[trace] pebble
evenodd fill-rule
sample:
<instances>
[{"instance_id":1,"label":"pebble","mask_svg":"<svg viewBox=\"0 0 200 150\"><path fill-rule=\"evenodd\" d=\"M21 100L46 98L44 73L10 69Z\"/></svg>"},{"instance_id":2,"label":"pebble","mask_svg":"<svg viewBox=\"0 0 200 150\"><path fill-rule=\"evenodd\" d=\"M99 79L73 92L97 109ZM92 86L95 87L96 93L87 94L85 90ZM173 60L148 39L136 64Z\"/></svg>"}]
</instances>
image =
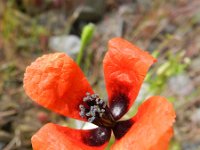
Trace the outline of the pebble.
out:
<instances>
[{"instance_id":1,"label":"pebble","mask_svg":"<svg viewBox=\"0 0 200 150\"><path fill-rule=\"evenodd\" d=\"M182 146L182 149L185 150L199 150L200 148L200 142L195 143L191 143L188 141L189 142L184 142Z\"/></svg>"},{"instance_id":2,"label":"pebble","mask_svg":"<svg viewBox=\"0 0 200 150\"><path fill-rule=\"evenodd\" d=\"M185 96L191 94L191 92L194 90L194 86L192 81L189 76L185 73L181 74L174 76L170 78L169 79L168 84L170 89L173 93L178 95L179 96Z\"/></svg>"},{"instance_id":3,"label":"pebble","mask_svg":"<svg viewBox=\"0 0 200 150\"><path fill-rule=\"evenodd\" d=\"M50 37L49 43L48 44L49 48L56 51L63 52L67 53L69 56L74 57L79 51L81 42L79 37L74 35L62 35L60 36L54 36Z\"/></svg>"},{"instance_id":4,"label":"pebble","mask_svg":"<svg viewBox=\"0 0 200 150\"><path fill-rule=\"evenodd\" d=\"M195 72L200 72L200 57L197 58L192 61L191 60L191 65L190 66L191 70L193 70Z\"/></svg>"},{"instance_id":5,"label":"pebble","mask_svg":"<svg viewBox=\"0 0 200 150\"><path fill-rule=\"evenodd\" d=\"M111 14L99 24L99 28L97 30L98 33L102 33L100 34L105 36L106 34L109 37L119 37L123 35L125 23L123 19L120 15Z\"/></svg>"},{"instance_id":6,"label":"pebble","mask_svg":"<svg viewBox=\"0 0 200 150\"><path fill-rule=\"evenodd\" d=\"M192 122L193 122L198 125L200 126L200 108L199 108L195 110L192 114L191 118Z\"/></svg>"}]
</instances>

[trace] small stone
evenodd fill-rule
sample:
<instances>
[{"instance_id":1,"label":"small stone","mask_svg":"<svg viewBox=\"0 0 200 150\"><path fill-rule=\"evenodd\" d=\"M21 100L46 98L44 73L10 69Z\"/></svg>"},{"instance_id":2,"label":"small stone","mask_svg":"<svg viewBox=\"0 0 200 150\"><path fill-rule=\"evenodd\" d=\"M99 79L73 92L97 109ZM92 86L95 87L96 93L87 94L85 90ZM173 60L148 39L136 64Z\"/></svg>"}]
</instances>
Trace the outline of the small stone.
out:
<instances>
[{"instance_id":1,"label":"small stone","mask_svg":"<svg viewBox=\"0 0 200 150\"><path fill-rule=\"evenodd\" d=\"M173 93L178 95L181 96L185 96L191 94L191 93L194 89L194 86L192 81L187 74L183 73L184 74L181 74L174 76L169 79L168 84L170 89Z\"/></svg>"},{"instance_id":2,"label":"small stone","mask_svg":"<svg viewBox=\"0 0 200 150\"><path fill-rule=\"evenodd\" d=\"M182 149L185 150L199 150L200 148L200 142L199 141L197 142L185 141L184 143L183 141Z\"/></svg>"},{"instance_id":3,"label":"small stone","mask_svg":"<svg viewBox=\"0 0 200 150\"><path fill-rule=\"evenodd\" d=\"M124 17L122 17L119 15L117 15L113 13L114 14L109 14L108 19L103 20L99 25L98 29L97 27L97 32L98 32L102 35L107 35L109 37L119 36L123 36L124 32L125 22L123 18Z\"/></svg>"},{"instance_id":4,"label":"small stone","mask_svg":"<svg viewBox=\"0 0 200 150\"><path fill-rule=\"evenodd\" d=\"M193 122L198 125L200 126L200 108L199 108L195 110L192 114L191 118L192 122Z\"/></svg>"},{"instance_id":5,"label":"small stone","mask_svg":"<svg viewBox=\"0 0 200 150\"><path fill-rule=\"evenodd\" d=\"M192 61L190 66L191 70L192 70L197 73L198 72L200 72L200 57L197 58Z\"/></svg>"},{"instance_id":6,"label":"small stone","mask_svg":"<svg viewBox=\"0 0 200 150\"><path fill-rule=\"evenodd\" d=\"M49 44L48 44L51 50L52 49L56 51L63 52L64 52L68 54L69 56L74 57L75 57L75 55L79 52L80 48L80 38L74 35L70 35L66 36L64 35L60 35L62 36L54 36L50 37Z\"/></svg>"}]
</instances>

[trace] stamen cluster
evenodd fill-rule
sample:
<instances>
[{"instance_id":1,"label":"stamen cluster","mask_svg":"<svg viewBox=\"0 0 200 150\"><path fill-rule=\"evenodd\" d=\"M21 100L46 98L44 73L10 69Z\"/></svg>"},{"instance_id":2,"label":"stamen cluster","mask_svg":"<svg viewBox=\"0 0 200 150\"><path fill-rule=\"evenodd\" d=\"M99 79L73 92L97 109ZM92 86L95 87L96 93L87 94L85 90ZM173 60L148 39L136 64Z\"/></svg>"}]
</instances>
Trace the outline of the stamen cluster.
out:
<instances>
[{"instance_id":1,"label":"stamen cluster","mask_svg":"<svg viewBox=\"0 0 200 150\"><path fill-rule=\"evenodd\" d=\"M79 105L80 112L80 116L84 118L85 117L87 118L89 122L93 122L94 120L102 117L104 113L106 108L106 104L105 101L100 98L98 94L91 94L87 92L85 97L83 99L83 103L84 101L86 105Z\"/></svg>"}]
</instances>

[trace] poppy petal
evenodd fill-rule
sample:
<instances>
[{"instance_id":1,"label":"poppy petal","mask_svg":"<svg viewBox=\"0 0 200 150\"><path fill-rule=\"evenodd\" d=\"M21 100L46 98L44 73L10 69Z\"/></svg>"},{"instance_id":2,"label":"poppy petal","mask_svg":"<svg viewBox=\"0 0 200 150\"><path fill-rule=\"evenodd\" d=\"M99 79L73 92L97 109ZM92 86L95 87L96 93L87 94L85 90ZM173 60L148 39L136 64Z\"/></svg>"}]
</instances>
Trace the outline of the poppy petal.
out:
<instances>
[{"instance_id":1,"label":"poppy petal","mask_svg":"<svg viewBox=\"0 0 200 150\"><path fill-rule=\"evenodd\" d=\"M66 116L82 120L85 120L79 116L79 106L87 92L93 93L92 89L88 82L83 73L78 66L70 57L63 53L55 53L53 54L44 55L35 61L29 66L28 66L24 75L24 88L28 96L36 102L41 105L49 109Z\"/></svg>"},{"instance_id":2,"label":"poppy petal","mask_svg":"<svg viewBox=\"0 0 200 150\"><path fill-rule=\"evenodd\" d=\"M108 143L109 138L110 140L111 131L108 129L103 128L99 128L88 130L78 130L65 127L50 123L49 123L44 126L35 134L33 136L31 140L33 149L36 150L74 150L72 149L81 150L94 150L92 149L102 150L105 148Z\"/></svg>"},{"instance_id":3,"label":"poppy petal","mask_svg":"<svg viewBox=\"0 0 200 150\"><path fill-rule=\"evenodd\" d=\"M169 141L172 136L173 132L172 131L172 126L175 120L175 112L171 103L166 100L166 99L162 97L155 96L150 98L146 101L140 106L137 114L132 119L134 123L130 129L128 131L121 139L117 140L113 146L112 145L112 150L136 149L137 150L167 150L167 148Z\"/></svg>"},{"instance_id":4,"label":"poppy petal","mask_svg":"<svg viewBox=\"0 0 200 150\"><path fill-rule=\"evenodd\" d=\"M131 107L137 96L141 85L149 68L156 60L150 55L146 52L128 42L123 39L119 38L114 38L109 41L108 45L108 49L109 49L105 56L103 63L106 86L108 94L109 104L114 117L119 120L128 110Z\"/></svg>"},{"instance_id":5,"label":"poppy petal","mask_svg":"<svg viewBox=\"0 0 200 150\"><path fill-rule=\"evenodd\" d=\"M173 128L170 128L157 142L154 146L152 146L150 150L157 150L157 148L158 148L162 150L168 150L168 148L170 140L173 135Z\"/></svg>"}]
</instances>

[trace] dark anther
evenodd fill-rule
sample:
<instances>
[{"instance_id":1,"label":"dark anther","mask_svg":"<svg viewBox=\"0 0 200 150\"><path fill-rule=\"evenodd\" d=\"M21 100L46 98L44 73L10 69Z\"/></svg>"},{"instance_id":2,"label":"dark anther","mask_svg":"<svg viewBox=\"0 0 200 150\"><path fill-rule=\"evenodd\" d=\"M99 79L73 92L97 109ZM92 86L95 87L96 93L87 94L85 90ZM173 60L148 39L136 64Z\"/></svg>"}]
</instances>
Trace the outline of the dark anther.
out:
<instances>
[{"instance_id":1,"label":"dark anther","mask_svg":"<svg viewBox=\"0 0 200 150\"><path fill-rule=\"evenodd\" d=\"M105 101L100 98L99 97L97 94L94 94L86 93L86 95L83 99L84 104L79 105L80 113L79 113L81 117L86 118L87 118L88 121L100 126L105 126L110 127L114 126L115 121L114 120L111 113L110 112L109 108L107 106Z\"/></svg>"}]
</instances>

